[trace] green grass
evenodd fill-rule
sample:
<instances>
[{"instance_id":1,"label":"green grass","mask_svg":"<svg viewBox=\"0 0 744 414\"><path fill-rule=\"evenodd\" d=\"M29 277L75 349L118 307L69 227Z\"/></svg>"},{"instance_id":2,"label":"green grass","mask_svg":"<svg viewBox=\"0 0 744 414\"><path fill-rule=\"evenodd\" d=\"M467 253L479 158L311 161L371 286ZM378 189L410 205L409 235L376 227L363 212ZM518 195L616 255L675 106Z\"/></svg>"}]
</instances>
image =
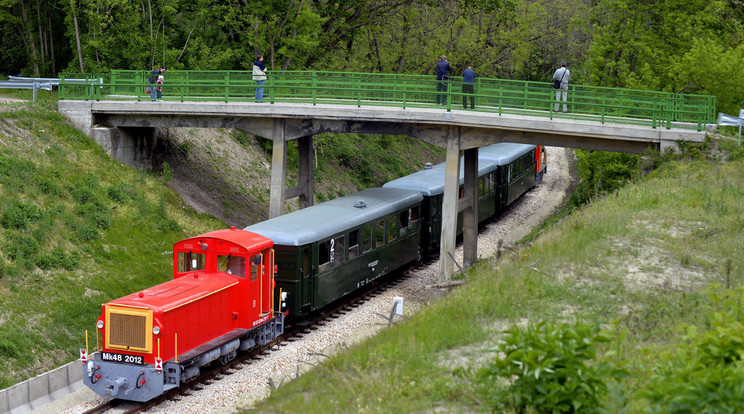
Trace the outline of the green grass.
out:
<instances>
[{"instance_id":1,"label":"green grass","mask_svg":"<svg viewBox=\"0 0 744 414\"><path fill-rule=\"evenodd\" d=\"M727 286L744 286L744 166L740 159L730 162L675 161L603 199L596 199L550 226L528 246L498 261L494 258L481 261L469 270L470 282L432 305L423 308L409 319L338 355L296 380L286 383L258 408L267 412L379 413L396 412L479 412L502 411L489 404L489 390L479 382L477 372L497 356L491 351L509 326L582 321L603 326L613 341L598 346L596 362L608 362L627 371L628 377L621 381L608 383L608 392L601 396L604 412L646 412L650 405L642 391L649 386L653 372L668 361L663 353L689 344L679 327L687 324L703 331L710 328L712 315L718 307L709 290L723 294Z\"/></svg>"},{"instance_id":2,"label":"green grass","mask_svg":"<svg viewBox=\"0 0 744 414\"><path fill-rule=\"evenodd\" d=\"M0 114L0 336L0 364L5 368L0 375L1 389L77 358L79 348L85 345L85 329L89 330L91 347L95 347L94 322L99 315L101 303L172 278L172 261L170 253L173 243L185 237L224 227L223 223L210 216L198 214L183 204L180 197L168 188L161 177L122 164L109 158L98 145L71 126L57 113L53 102L5 104Z\"/></svg>"}]
</instances>

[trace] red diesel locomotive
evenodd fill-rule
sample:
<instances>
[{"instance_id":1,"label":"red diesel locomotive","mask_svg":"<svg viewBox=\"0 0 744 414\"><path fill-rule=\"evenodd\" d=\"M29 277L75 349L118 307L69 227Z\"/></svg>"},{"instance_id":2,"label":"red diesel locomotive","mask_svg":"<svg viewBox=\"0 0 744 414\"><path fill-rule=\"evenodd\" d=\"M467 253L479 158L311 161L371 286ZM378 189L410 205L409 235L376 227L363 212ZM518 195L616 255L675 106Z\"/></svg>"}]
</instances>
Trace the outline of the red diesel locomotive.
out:
<instances>
[{"instance_id":1,"label":"red diesel locomotive","mask_svg":"<svg viewBox=\"0 0 744 414\"><path fill-rule=\"evenodd\" d=\"M271 341L283 331L284 314L274 310L274 257L272 241L264 236L234 228L216 231L181 241L174 245L174 279L170 281L106 303L96 325L102 337L102 348L88 359L86 350L81 350L84 363L84 383L99 395L135 401L147 401L196 377L202 367L218 359L225 364L234 358L238 350L246 350Z\"/></svg>"}]
</instances>

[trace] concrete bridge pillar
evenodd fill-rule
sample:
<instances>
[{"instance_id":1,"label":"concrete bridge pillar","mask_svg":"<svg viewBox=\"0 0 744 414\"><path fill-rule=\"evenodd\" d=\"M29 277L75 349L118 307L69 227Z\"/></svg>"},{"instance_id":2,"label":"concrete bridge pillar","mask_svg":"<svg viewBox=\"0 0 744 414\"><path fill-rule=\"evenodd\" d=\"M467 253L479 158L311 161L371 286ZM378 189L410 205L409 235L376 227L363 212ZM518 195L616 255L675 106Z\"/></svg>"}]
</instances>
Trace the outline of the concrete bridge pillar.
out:
<instances>
[{"instance_id":1,"label":"concrete bridge pillar","mask_svg":"<svg viewBox=\"0 0 744 414\"><path fill-rule=\"evenodd\" d=\"M459 202L459 206L458 210L463 211L463 260L465 267L477 262L478 211L478 148L464 150L464 196Z\"/></svg>"},{"instance_id":2,"label":"concrete bridge pillar","mask_svg":"<svg viewBox=\"0 0 744 414\"><path fill-rule=\"evenodd\" d=\"M455 127L449 127L446 139L445 182L443 198L442 217L442 224L440 244L440 267L438 275L438 282L442 284L450 281L453 273L454 261L453 259L456 245L456 226L458 209L459 187L460 152L460 139L459 128Z\"/></svg>"},{"instance_id":3,"label":"concrete bridge pillar","mask_svg":"<svg viewBox=\"0 0 744 414\"><path fill-rule=\"evenodd\" d=\"M299 164L299 174L298 185L292 188L286 189L287 142L283 133L276 130L273 139L270 197L269 218L277 217L283 214L286 200L296 197L300 197L300 209L313 205L314 201L313 192L313 166L312 161L313 135L298 138Z\"/></svg>"}]
</instances>

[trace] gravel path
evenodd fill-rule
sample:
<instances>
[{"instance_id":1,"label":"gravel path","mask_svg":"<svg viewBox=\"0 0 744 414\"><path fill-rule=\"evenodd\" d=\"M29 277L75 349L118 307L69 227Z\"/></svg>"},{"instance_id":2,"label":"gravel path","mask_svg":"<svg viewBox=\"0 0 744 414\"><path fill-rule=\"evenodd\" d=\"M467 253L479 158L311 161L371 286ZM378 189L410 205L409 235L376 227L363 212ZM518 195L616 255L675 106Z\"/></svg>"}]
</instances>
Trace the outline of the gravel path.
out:
<instances>
[{"instance_id":1,"label":"gravel path","mask_svg":"<svg viewBox=\"0 0 744 414\"><path fill-rule=\"evenodd\" d=\"M420 304L444 294L442 290L425 288L437 281L438 261L429 266L410 272L408 278L352 311L312 331L301 340L291 342L232 375L228 376L177 402L169 402L147 411L151 413L233 413L238 406L250 406L266 397L269 392L269 378L277 386L308 370L315 364L336 351L359 342L384 328L386 320L376 314L389 314L392 307L393 297L404 297L404 315L415 311ZM548 169L543 182L526 194L507 212L480 233L478 241L478 253L481 258L494 256L500 242L507 246L512 246L560 208L572 185L570 169L571 150L555 147L547 147ZM80 413L106 400L85 389L37 412L51 412ZM457 262L462 263L462 248L458 247L455 257ZM110 410L114 413L124 410Z\"/></svg>"}]
</instances>

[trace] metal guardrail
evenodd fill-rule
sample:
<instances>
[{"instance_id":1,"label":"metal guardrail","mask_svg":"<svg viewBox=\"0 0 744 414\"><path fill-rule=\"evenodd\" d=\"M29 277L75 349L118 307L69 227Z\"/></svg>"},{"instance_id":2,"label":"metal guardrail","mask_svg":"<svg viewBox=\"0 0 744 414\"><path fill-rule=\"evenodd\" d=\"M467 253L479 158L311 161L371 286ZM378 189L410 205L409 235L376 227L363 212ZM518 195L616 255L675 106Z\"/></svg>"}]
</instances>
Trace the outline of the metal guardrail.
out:
<instances>
[{"instance_id":1,"label":"metal guardrail","mask_svg":"<svg viewBox=\"0 0 744 414\"><path fill-rule=\"evenodd\" d=\"M722 113L718 113L717 125L722 126L734 126L738 127L739 135L738 146L741 146L742 127L744 126L744 109L740 109L739 116L738 118L733 116Z\"/></svg>"},{"instance_id":2,"label":"metal guardrail","mask_svg":"<svg viewBox=\"0 0 744 414\"><path fill-rule=\"evenodd\" d=\"M6 81L0 81L0 88L11 89L33 89L33 102L37 102L37 91L40 89L51 91L53 89L53 85L49 82L42 82L38 81L30 82Z\"/></svg>"},{"instance_id":3,"label":"metal guardrail","mask_svg":"<svg viewBox=\"0 0 744 414\"><path fill-rule=\"evenodd\" d=\"M642 90L574 85L569 85L568 100L569 113L553 111L557 102L552 83L482 78L476 78L473 95L461 92L462 78L452 76L448 82L437 81L434 76L370 73L303 71L277 71L268 73L264 88L264 99L268 104L283 102L364 106L384 106L402 108L444 108L436 105L437 95L446 95L445 111L458 109L464 98L475 97L476 111L499 114L511 114L615 123L656 127L704 130L707 124L714 123L716 96L680 94ZM253 101L257 86L250 71L167 71L162 100L179 101L201 101L244 102ZM110 73L90 74L71 73L60 75L59 99L104 100L147 100L151 97L144 91L149 85L146 71L115 70ZM74 84L69 78L82 79L87 85ZM438 91L438 85L444 85L445 91Z\"/></svg>"},{"instance_id":4,"label":"metal guardrail","mask_svg":"<svg viewBox=\"0 0 744 414\"><path fill-rule=\"evenodd\" d=\"M37 91L40 89L52 91L54 87L59 85L60 79L58 78L35 78L31 77L9 76L8 81L0 81L0 88L11 89L33 89L33 102L37 102ZM94 84L102 82L102 79L66 79L66 83L71 84Z\"/></svg>"}]
</instances>

